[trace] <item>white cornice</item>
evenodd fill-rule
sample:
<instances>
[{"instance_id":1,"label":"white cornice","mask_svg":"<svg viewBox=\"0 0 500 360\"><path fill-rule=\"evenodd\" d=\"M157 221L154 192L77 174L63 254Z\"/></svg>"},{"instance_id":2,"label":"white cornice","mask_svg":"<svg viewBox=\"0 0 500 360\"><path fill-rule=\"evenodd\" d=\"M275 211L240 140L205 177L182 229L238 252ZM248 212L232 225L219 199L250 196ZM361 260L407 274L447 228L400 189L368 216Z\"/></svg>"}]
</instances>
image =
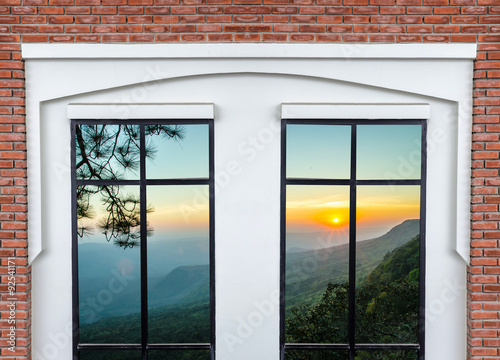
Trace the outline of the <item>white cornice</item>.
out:
<instances>
[{"instance_id":1,"label":"white cornice","mask_svg":"<svg viewBox=\"0 0 500 360\"><path fill-rule=\"evenodd\" d=\"M273 44L263 44L22 44L22 55L24 59L82 59L86 58L99 59L126 59L191 58L321 58L344 59L471 59L476 58L476 44Z\"/></svg>"}]
</instances>

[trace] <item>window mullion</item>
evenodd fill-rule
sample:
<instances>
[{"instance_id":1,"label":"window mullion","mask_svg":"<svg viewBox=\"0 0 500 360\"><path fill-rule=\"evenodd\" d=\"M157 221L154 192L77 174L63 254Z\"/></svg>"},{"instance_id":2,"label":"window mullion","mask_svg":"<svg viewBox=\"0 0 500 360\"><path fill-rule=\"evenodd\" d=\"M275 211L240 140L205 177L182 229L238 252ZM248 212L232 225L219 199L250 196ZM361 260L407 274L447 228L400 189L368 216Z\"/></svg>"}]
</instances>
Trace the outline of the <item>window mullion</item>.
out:
<instances>
[{"instance_id":1,"label":"window mullion","mask_svg":"<svg viewBox=\"0 0 500 360\"><path fill-rule=\"evenodd\" d=\"M357 138L356 133L357 127L354 123L351 127L351 150L350 173L350 189L349 210L350 214L349 223L349 302L348 313L349 319L348 323L349 345L349 360L354 360L355 354L355 300L356 254L356 174L356 140Z\"/></svg>"},{"instance_id":2,"label":"window mullion","mask_svg":"<svg viewBox=\"0 0 500 360\"><path fill-rule=\"evenodd\" d=\"M148 305L147 258L147 223L146 214L147 210L146 187L146 152L145 129L145 125L141 123L140 128L140 225L140 253L141 275L141 338L142 360L147 360L148 354L147 354L148 330Z\"/></svg>"}]
</instances>

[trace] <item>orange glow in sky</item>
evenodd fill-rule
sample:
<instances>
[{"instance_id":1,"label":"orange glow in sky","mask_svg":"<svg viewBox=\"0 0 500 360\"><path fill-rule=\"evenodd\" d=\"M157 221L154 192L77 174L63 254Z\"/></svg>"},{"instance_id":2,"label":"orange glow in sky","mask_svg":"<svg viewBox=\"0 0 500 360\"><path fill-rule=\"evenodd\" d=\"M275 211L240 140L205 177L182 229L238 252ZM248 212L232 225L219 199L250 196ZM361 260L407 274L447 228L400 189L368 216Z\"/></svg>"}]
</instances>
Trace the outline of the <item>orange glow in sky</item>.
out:
<instances>
[{"instance_id":1,"label":"orange glow in sky","mask_svg":"<svg viewBox=\"0 0 500 360\"><path fill-rule=\"evenodd\" d=\"M305 233L310 232L346 232L349 228L349 196L348 187L340 186L287 186L287 232ZM357 201L356 218L358 230L373 228L373 236L378 236L404 221L408 219L415 219L420 217L420 186L358 186L357 193ZM362 237L371 238L369 232Z\"/></svg>"}]
</instances>

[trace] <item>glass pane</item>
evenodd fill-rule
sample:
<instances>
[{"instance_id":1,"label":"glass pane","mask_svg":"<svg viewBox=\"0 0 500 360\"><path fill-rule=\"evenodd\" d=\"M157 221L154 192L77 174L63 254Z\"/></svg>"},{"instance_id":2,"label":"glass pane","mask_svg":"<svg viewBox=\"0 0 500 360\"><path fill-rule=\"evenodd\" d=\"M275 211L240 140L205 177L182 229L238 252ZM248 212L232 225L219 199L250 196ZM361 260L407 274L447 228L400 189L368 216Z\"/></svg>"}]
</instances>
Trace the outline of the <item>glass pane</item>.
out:
<instances>
[{"instance_id":1,"label":"glass pane","mask_svg":"<svg viewBox=\"0 0 500 360\"><path fill-rule=\"evenodd\" d=\"M357 125L357 179L420 179L421 175L421 137L422 125Z\"/></svg>"},{"instance_id":2,"label":"glass pane","mask_svg":"<svg viewBox=\"0 0 500 360\"><path fill-rule=\"evenodd\" d=\"M152 179L193 178L208 178L209 174L209 129L208 124L200 124L198 125L150 125L146 126L146 144L147 150L146 173L147 178Z\"/></svg>"},{"instance_id":3,"label":"glass pane","mask_svg":"<svg viewBox=\"0 0 500 360\"><path fill-rule=\"evenodd\" d=\"M76 175L77 179L91 179L95 180L106 179L139 179L140 157L140 130L138 125L76 125Z\"/></svg>"},{"instance_id":4,"label":"glass pane","mask_svg":"<svg viewBox=\"0 0 500 360\"><path fill-rule=\"evenodd\" d=\"M211 360L210 354L210 350L155 350L153 351L149 351L148 358L150 360Z\"/></svg>"},{"instance_id":5,"label":"glass pane","mask_svg":"<svg viewBox=\"0 0 500 360\"><path fill-rule=\"evenodd\" d=\"M287 125L287 155L286 176L290 178L314 178L347 179L350 177L350 161L351 127L338 125Z\"/></svg>"},{"instance_id":6,"label":"glass pane","mask_svg":"<svg viewBox=\"0 0 500 360\"><path fill-rule=\"evenodd\" d=\"M135 350L80 350L80 360L142 360L142 355L141 351Z\"/></svg>"},{"instance_id":7,"label":"glass pane","mask_svg":"<svg viewBox=\"0 0 500 360\"><path fill-rule=\"evenodd\" d=\"M349 234L349 186L287 186L286 227L286 343L347 343L348 274L349 254L348 244Z\"/></svg>"},{"instance_id":8,"label":"glass pane","mask_svg":"<svg viewBox=\"0 0 500 360\"><path fill-rule=\"evenodd\" d=\"M420 186L357 186L357 221L356 270L356 342L361 343L416 343L419 300L419 280Z\"/></svg>"},{"instance_id":9,"label":"glass pane","mask_svg":"<svg viewBox=\"0 0 500 360\"><path fill-rule=\"evenodd\" d=\"M79 312L80 316L80 343L140 343L140 260L139 239L140 233L139 190L138 186L79 186L77 188L78 240Z\"/></svg>"},{"instance_id":10,"label":"glass pane","mask_svg":"<svg viewBox=\"0 0 500 360\"><path fill-rule=\"evenodd\" d=\"M392 350L388 350L384 351L376 350L378 351L357 351L355 359L358 360L418 360L418 352L416 351Z\"/></svg>"},{"instance_id":11,"label":"glass pane","mask_svg":"<svg viewBox=\"0 0 500 360\"><path fill-rule=\"evenodd\" d=\"M285 350L285 359L288 360L348 360L348 351L342 350Z\"/></svg>"},{"instance_id":12,"label":"glass pane","mask_svg":"<svg viewBox=\"0 0 500 360\"><path fill-rule=\"evenodd\" d=\"M148 295L149 317L149 343L210 343L210 312L209 299L210 295L209 252L209 198L207 185L194 185L192 186L151 186L147 188L148 218Z\"/></svg>"}]
</instances>

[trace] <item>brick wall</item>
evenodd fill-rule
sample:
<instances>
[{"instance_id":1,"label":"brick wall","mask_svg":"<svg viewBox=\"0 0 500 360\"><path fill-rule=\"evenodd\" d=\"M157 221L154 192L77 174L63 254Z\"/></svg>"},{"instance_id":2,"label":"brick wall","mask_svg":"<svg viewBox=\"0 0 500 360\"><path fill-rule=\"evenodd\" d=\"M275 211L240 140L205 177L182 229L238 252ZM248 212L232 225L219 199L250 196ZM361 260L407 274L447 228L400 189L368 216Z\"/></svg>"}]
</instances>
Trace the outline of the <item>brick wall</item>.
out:
<instances>
[{"instance_id":1,"label":"brick wall","mask_svg":"<svg viewBox=\"0 0 500 360\"><path fill-rule=\"evenodd\" d=\"M499 222L500 218L499 205L500 201L499 190L500 181L499 174L500 163L499 156L500 144L499 140L500 130L500 37L494 34L495 29L499 30L499 25L490 25L489 33L479 37L480 42L482 38L489 43L480 43L474 72L474 101L472 202L472 228L471 265L468 270L468 310L469 330L468 347L470 359L496 359L500 357L500 341L498 337L500 328L499 312L500 308L500 285L499 281L500 267L500 252L499 243L500 235ZM488 7L489 12L496 7ZM500 24L498 16L496 22Z\"/></svg>"},{"instance_id":2,"label":"brick wall","mask_svg":"<svg viewBox=\"0 0 500 360\"><path fill-rule=\"evenodd\" d=\"M468 305L469 332L468 343L468 359L500 359L500 298L500 244L499 213L500 89L500 0L127 0L0 0L0 219L1 295L0 346L2 359L30 359L30 269L27 265L26 198L26 169L24 64L21 59L20 46L21 42L80 42L84 43L155 42L337 42L415 43L432 42L478 42L478 53L475 65L474 98L472 217L472 258L468 273L469 298ZM15 298L15 314L16 352L8 351L11 322L10 298ZM15 273L15 286L14 296L9 294L9 273Z\"/></svg>"}]
</instances>

